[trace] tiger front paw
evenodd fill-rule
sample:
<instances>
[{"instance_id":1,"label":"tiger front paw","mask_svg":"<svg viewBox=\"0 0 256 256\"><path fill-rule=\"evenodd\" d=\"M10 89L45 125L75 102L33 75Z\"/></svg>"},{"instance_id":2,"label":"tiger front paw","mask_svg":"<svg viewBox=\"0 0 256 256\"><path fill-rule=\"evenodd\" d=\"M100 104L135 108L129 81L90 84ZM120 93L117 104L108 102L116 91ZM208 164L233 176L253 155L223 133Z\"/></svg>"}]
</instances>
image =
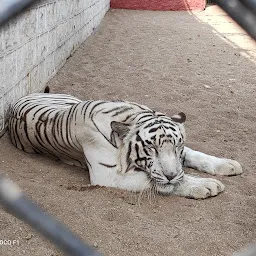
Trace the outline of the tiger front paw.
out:
<instances>
[{"instance_id":1,"label":"tiger front paw","mask_svg":"<svg viewBox=\"0 0 256 256\"><path fill-rule=\"evenodd\" d=\"M214 174L219 175L221 175L232 176L241 174L243 172L242 169L241 165L236 161L235 160L227 159L223 158L225 159L220 159L220 162L218 163L214 169Z\"/></svg>"},{"instance_id":2,"label":"tiger front paw","mask_svg":"<svg viewBox=\"0 0 256 256\"><path fill-rule=\"evenodd\" d=\"M215 179L209 178L202 178L185 175L184 178L183 182L180 183L174 191L174 194L185 197L195 199L204 199L210 197L215 196L224 191L225 187L221 182Z\"/></svg>"}]
</instances>

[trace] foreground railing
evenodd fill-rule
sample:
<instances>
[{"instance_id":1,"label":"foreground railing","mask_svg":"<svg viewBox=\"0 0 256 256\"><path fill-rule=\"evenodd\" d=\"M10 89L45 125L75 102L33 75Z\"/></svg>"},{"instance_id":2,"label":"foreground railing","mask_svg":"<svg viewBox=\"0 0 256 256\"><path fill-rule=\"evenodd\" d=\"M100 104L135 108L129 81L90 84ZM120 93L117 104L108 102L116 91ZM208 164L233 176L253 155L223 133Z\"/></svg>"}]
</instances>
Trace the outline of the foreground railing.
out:
<instances>
[{"instance_id":1,"label":"foreground railing","mask_svg":"<svg viewBox=\"0 0 256 256\"><path fill-rule=\"evenodd\" d=\"M67 255L72 256L98 256L102 255L92 248L85 244L69 230L63 225L59 222L53 217L49 215L38 207L35 203L28 199L17 185L10 180L0 175L0 201L1 205L5 208L5 210L28 224L36 230L46 238L53 243Z\"/></svg>"},{"instance_id":2,"label":"foreground railing","mask_svg":"<svg viewBox=\"0 0 256 256\"><path fill-rule=\"evenodd\" d=\"M42 210L22 193L21 189L13 182L0 175L0 204L9 212L18 218L27 223L53 243L67 255L76 256L99 256L100 254L91 247L85 244L68 229L54 218ZM256 41L256 0L245 0L241 1L237 0L215 0L218 5L225 11ZM0 0L0 26L3 25L20 12L34 3L38 1L34 0ZM242 253L235 253L234 256L252 256L256 255L256 248L253 247Z\"/></svg>"}]
</instances>

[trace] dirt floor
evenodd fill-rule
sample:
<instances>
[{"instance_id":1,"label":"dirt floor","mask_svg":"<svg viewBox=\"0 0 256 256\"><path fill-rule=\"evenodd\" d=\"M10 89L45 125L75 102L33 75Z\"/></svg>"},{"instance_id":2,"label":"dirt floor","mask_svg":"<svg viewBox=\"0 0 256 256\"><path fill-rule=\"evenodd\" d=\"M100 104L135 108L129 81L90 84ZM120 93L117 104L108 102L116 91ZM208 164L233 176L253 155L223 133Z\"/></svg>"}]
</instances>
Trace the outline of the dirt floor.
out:
<instances>
[{"instance_id":1,"label":"dirt floor","mask_svg":"<svg viewBox=\"0 0 256 256\"><path fill-rule=\"evenodd\" d=\"M256 105L255 101L256 67L256 45L244 32L236 26L215 6L210 6L205 11L196 13L182 12L162 12L115 10L110 10L99 27L49 83L53 92L68 93L83 99L121 99L138 102L171 115L181 111L187 113L187 145L201 151L219 156L238 160L243 166L244 174L236 177L216 177L226 185L225 192L216 197L200 201L172 196L158 196L150 201L145 196L138 205L138 195L119 190L102 188L84 191L80 188L89 183L88 174L81 169L66 165L38 155L29 155L14 148L9 141L7 134L0 139L0 169L19 184L33 200L68 226L84 240L93 245L106 255L133 256L137 255L190 256L229 255L249 244L256 241L256 158ZM7 213L0 211L0 239L12 239L19 240L19 246L0 246L0 255L12 256L17 255L52 256L63 255L33 230ZM206 177L210 175L199 175Z\"/></svg>"}]
</instances>

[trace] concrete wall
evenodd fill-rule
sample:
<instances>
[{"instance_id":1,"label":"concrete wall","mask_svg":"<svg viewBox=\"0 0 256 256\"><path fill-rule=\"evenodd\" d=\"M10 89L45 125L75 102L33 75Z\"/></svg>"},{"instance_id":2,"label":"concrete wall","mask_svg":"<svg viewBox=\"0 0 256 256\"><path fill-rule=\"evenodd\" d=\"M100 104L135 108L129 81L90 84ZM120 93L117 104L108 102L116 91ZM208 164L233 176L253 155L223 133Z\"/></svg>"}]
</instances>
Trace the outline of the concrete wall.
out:
<instances>
[{"instance_id":1,"label":"concrete wall","mask_svg":"<svg viewBox=\"0 0 256 256\"><path fill-rule=\"evenodd\" d=\"M150 10L169 11L173 11L194 10L204 10L206 5L206 0L111 0L111 8L131 9L146 10Z\"/></svg>"},{"instance_id":2,"label":"concrete wall","mask_svg":"<svg viewBox=\"0 0 256 256\"><path fill-rule=\"evenodd\" d=\"M92 32L94 28L98 26L108 9L110 4L110 0L43 0L38 2L25 12L13 20L0 30L0 137L3 132L9 106L11 104L19 98L30 93L41 91L45 85L56 73L63 65L67 59L72 53Z\"/></svg>"}]
</instances>

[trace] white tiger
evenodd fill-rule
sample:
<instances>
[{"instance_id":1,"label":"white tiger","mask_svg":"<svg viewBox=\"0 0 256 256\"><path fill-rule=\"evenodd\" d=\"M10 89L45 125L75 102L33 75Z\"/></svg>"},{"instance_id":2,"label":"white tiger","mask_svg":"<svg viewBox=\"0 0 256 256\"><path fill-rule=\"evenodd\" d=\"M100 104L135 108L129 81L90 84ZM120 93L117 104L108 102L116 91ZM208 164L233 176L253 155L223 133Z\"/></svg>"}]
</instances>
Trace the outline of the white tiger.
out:
<instances>
[{"instance_id":1,"label":"white tiger","mask_svg":"<svg viewBox=\"0 0 256 256\"><path fill-rule=\"evenodd\" d=\"M12 143L18 148L29 153L39 153L54 156L66 163L82 167L89 170L91 184L124 189L132 191L140 191L154 187L157 192L165 194L172 194L197 199L201 199L216 195L224 190L224 186L220 181L210 178L201 178L184 174L183 167L190 167L214 175L237 175L242 173L242 168L237 161L212 156L184 147L185 139L184 123L186 118L184 112L170 118L145 106L131 102L117 101L82 101L69 95L61 94L53 94L39 93L26 96L18 100L11 110L9 122L9 130Z\"/></svg>"}]
</instances>

